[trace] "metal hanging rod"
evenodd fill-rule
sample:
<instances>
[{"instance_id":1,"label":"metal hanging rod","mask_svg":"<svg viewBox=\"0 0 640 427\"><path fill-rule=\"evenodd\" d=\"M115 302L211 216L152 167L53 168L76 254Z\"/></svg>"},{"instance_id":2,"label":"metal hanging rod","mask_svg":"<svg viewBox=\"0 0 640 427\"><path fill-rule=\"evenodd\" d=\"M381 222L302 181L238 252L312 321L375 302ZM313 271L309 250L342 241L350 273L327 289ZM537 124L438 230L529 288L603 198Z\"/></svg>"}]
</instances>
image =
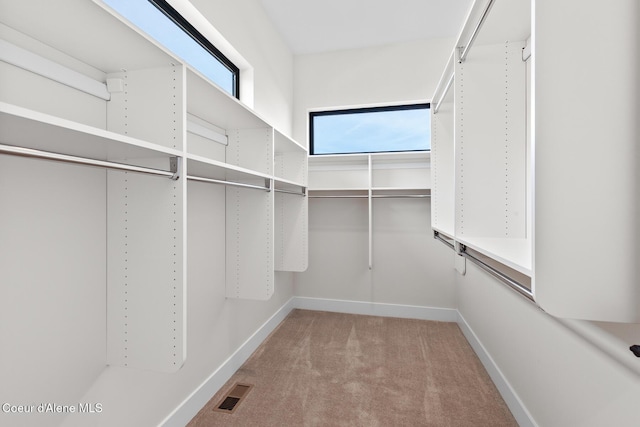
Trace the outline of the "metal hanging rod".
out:
<instances>
[{"instance_id":1,"label":"metal hanging rod","mask_svg":"<svg viewBox=\"0 0 640 427\"><path fill-rule=\"evenodd\" d=\"M316 196L311 195L307 196L310 198L321 199L352 199L363 198L367 200L368 196L337 196L339 195L333 196Z\"/></svg>"},{"instance_id":2,"label":"metal hanging rod","mask_svg":"<svg viewBox=\"0 0 640 427\"><path fill-rule=\"evenodd\" d=\"M434 230L434 239L438 240L443 243L451 249L455 251L455 247L454 244L441 237L439 232Z\"/></svg>"},{"instance_id":3,"label":"metal hanging rod","mask_svg":"<svg viewBox=\"0 0 640 427\"><path fill-rule=\"evenodd\" d=\"M430 198L432 195L418 194L412 195L411 193L406 195L372 195L371 198ZM309 198L369 198L369 195L309 195Z\"/></svg>"},{"instance_id":4,"label":"metal hanging rod","mask_svg":"<svg viewBox=\"0 0 640 427\"><path fill-rule=\"evenodd\" d=\"M459 244L460 250L458 254L464 257L477 265L482 269L509 286L511 288L535 303L534 297L532 291L522 284L475 256L469 253L466 246L462 244ZM446 239L441 236L439 232L434 230L433 234L435 239L443 243L451 249L455 251L455 244L446 240Z\"/></svg>"},{"instance_id":5,"label":"metal hanging rod","mask_svg":"<svg viewBox=\"0 0 640 427\"><path fill-rule=\"evenodd\" d=\"M169 177L173 180L179 179L180 173L181 158L177 157L170 158L170 171L106 161L80 157L21 147L4 145L0 145L0 154L13 155L22 157L42 159L95 167L119 170L129 172L141 173L153 175Z\"/></svg>"},{"instance_id":6,"label":"metal hanging rod","mask_svg":"<svg viewBox=\"0 0 640 427\"><path fill-rule=\"evenodd\" d=\"M453 72L447 82L442 94L439 98L434 108L434 114L437 114L444 99L451 87L454 80L455 74Z\"/></svg>"},{"instance_id":7,"label":"metal hanging rod","mask_svg":"<svg viewBox=\"0 0 640 427\"><path fill-rule=\"evenodd\" d=\"M531 44L529 42L522 50L522 61L524 62L528 61L532 54Z\"/></svg>"},{"instance_id":8,"label":"metal hanging rod","mask_svg":"<svg viewBox=\"0 0 640 427\"><path fill-rule=\"evenodd\" d=\"M461 250L460 254L474 263L487 272L503 282L511 288L527 298L534 303L535 301L532 291L520 283L478 258L467 252L465 245L460 245Z\"/></svg>"},{"instance_id":9,"label":"metal hanging rod","mask_svg":"<svg viewBox=\"0 0 640 427\"><path fill-rule=\"evenodd\" d=\"M302 196L306 196L306 188L303 187L301 191L296 191L280 189L274 189L275 192L284 193Z\"/></svg>"},{"instance_id":10,"label":"metal hanging rod","mask_svg":"<svg viewBox=\"0 0 640 427\"><path fill-rule=\"evenodd\" d=\"M424 194L408 194L404 195L373 195L370 197L375 198L430 198L431 196L432 195Z\"/></svg>"},{"instance_id":11,"label":"metal hanging rod","mask_svg":"<svg viewBox=\"0 0 640 427\"><path fill-rule=\"evenodd\" d=\"M271 180L265 179L265 186L261 186L257 185L241 183L231 181L227 181L208 178L187 175L187 179L189 180L216 184L228 186L232 186L244 188L261 190L271 192L270 181Z\"/></svg>"},{"instance_id":12,"label":"metal hanging rod","mask_svg":"<svg viewBox=\"0 0 640 427\"><path fill-rule=\"evenodd\" d=\"M478 23L476 25L469 40L465 46L460 46L458 49L460 50L459 63L463 63L465 61L466 57L478 34L480 29L484 23L495 0L489 0Z\"/></svg>"}]
</instances>

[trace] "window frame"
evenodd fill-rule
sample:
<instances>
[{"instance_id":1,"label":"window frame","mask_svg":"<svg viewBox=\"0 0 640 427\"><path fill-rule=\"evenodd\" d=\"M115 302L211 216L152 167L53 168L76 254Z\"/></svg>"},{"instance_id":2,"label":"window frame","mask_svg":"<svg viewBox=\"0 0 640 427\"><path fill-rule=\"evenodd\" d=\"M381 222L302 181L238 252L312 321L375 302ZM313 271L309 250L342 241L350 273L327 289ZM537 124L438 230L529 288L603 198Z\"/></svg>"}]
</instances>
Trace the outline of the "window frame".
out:
<instances>
[{"instance_id":1,"label":"window frame","mask_svg":"<svg viewBox=\"0 0 640 427\"><path fill-rule=\"evenodd\" d=\"M418 103L369 107L349 108L332 110L310 111L309 114L309 156L339 155L362 154L385 153L420 152L431 151L431 148L427 149L411 150L368 151L336 153L315 153L314 134L314 118L320 116L344 115L377 112L415 110L423 109L430 110L431 106L431 102L422 102Z\"/></svg>"},{"instance_id":2,"label":"window frame","mask_svg":"<svg viewBox=\"0 0 640 427\"><path fill-rule=\"evenodd\" d=\"M147 0L154 6L210 54L232 73L233 83L233 92L231 95L240 100L240 69L219 50L204 36L187 20L165 0Z\"/></svg>"}]
</instances>

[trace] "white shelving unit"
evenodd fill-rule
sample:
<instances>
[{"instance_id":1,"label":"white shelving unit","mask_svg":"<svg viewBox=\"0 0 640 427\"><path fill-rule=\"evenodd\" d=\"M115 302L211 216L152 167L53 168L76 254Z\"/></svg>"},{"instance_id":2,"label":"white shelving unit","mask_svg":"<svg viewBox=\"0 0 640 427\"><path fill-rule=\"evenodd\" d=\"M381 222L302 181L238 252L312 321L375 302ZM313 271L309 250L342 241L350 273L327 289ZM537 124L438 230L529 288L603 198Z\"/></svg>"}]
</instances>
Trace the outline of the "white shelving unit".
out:
<instances>
[{"instance_id":1,"label":"white shelving unit","mask_svg":"<svg viewBox=\"0 0 640 427\"><path fill-rule=\"evenodd\" d=\"M600 239L584 240L602 220L634 229L636 220L630 214L637 206L636 187L632 184L637 158L630 154L637 143L637 93L627 90L635 84L637 65L628 63L623 74L612 83L605 64L613 64L634 46L626 35L639 20L631 1L619 0L601 16L616 29L603 40L596 29L600 18L596 6L574 1L557 10L549 0L479 0L474 3L434 95L437 104L432 109L433 184L432 229L455 242L453 247L465 256L489 257L489 269L552 315L568 318L623 322L640 322L636 258L640 252L635 233L625 233L616 244L605 250ZM606 93L606 116L593 117L592 93ZM594 56L593 43L607 44ZM516 283L508 276L513 272L526 283ZM569 10L576 19L565 19ZM566 46L579 46L567 53ZM593 197L595 188L599 197L596 203Z\"/></svg>"},{"instance_id":2,"label":"white shelving unit","mask_svg":"<svg viewBox=\"0 0 640 427\"><path fill-rule=\"evenodd\" d=\"M454 63L455 59L453 53L448 62L433 99L436 100L431 109L432 136L431 143L432 202L431 208L432 228L450 238L454 237L455 209L455 174L454 169L455 165L454 116L454 82L455 78Z\"/></svg>"},{"instance_id":3,"label":"white shelving unit","mask_svg":"<svg viewBox=\"0 0 640 427\"><path fill-rule=\"evenodd\" d=\"M184 216L181 208L185 190L185 179L171 180L171 160L177 158L179 151L109 131L99 129L5 103L0 103L0 152L7 154L19 149L28 149L17 155L39 157L50 154L64 161L81 161L85 159L142 167L166 172L165 177L150 176L118 170L107 170L108 202L106 236L108 264L106 287L109 300L108 312L107 363L114 366L139 367L169 372L179 369L185 359L183 296L184 273ZM31 173L35 178L42 175L34 162ZM159 288L165 294L163 299L157 299ZM104 186L93 191L105 192ZM149 192L153 192L154 197L148 197ZM148 295L156 295L152 301ZM157 226L164 223L171 226Z\"/></svg>"},{"instance_id":4,"label":"white shelving unit","mask_svg":"<svg viewBox=\"0 0 640 427\"><path fill-rule=\"evenodd\" d=\"M493 243L485 255L496 255L526 274L531 272L531 236L527 236L527 221L530 216L527 210L526 162L531 158L527 154L525 123L526 113L525 84L526 68L522 56L524 41L510 42L494 45L480 45L478 40L466 59L456 67L455 95L458 115L455 132L456 136L456 184L455 231L459 241L484 252L486 238ZM520 240L524 246L529 246L529 256L512 258L513 239Z\"/></svg>"},{"instance_id":5,"label":"white shelving unit","mask_svg":"<svg viewBox=\"0 0 640 427\"><path fill-rule=\"evenodd\" d=\"M275 215L275 241L274 262L276 271L294 271L301 272L306 270L308 266L308 208L307 187L308 171L307 150L293 140L279 132L274 131L274 165Z\"/></svg>"},{"instance_id":6,"label":"white shelving unit","mask_svg":"<svg viewBox=\"0 0 640 427\"><path fill-rule=\"evenodd\" d=\"M284 135L276 130L274 133L274 178L279 182L301 187L305 187L308 173L307 160L307 151L295 141Z\"/></svg>"},{"instance_id":7,"label":"white shelving unit","mask_svg":"<svg viewBox=\"0 0 640 427\"><path fill-rule=\"evenodd\" d=\"M274 291L274 271L304 271L307 267L307 203L306 199L307 159L306 149L269 125L236 100L214 86L196 72L190 71L187 76L187 103L188 117L196 117L201 124L213 131L215 140L191 133L187 134L187 168L190 176L242 184L242 186L229 185L226 190L227 228L227 296L233 298L269 299Z\"/></svg>"},{"instance_id":8,"label":"white shelving unit","mask_svg":"<svg viewBox=\"0 0 640 427\"><path fill-rule=\"evenodd\" d=\"M163 168L169 170L169 158L181 155L181 151L111 131L90 126L12 104L0 101L0 134L3 143L26 148L99 160L116 162L127 159L130 164L144 166L148 159L162 159L165 164Z\"/></svg>"},{"instance_id":9,"label":"white shelving unit","mask_svg":"<svg viewBox=\"0 0 640 427\"><path fill-rule=\"evenodd\" d=\"M371 163L371 187L372 191L400 191L409 190L418 193L431 188L430 163L430 153L426 152L413 153L409 152L407 153L378 153L370 155Z\"/></svg>"},{"instance_id":10,"label":"white shelving unit","mask_svg":"<svg viewBox=\"0 0 640 427\"><path fill-rule=\"evenodd\" d=\"M461 243L485 255L502 261L510 267L531 276L531 236L527 234L527 221L531 219L530 207L527 203L527 163L531 157L526 151L526 65L522 53L531 32L530 1L507 2L498 0L494 3L473 44L463 61L455 60L454 106L457 119L455 123L455 237Z\"/></svg>"},{"instance_id":11,"label":"white shelving unit","mask_svg":"<svg viewBox=\"0 0 640 427\"><path fill-rule=\"evenodd\" d=\"M368 228L369 242L368 246L369 258L369 269L373 268L373 208L374 200L378 199L399 197L406 198L429 198L431 193L430 164L430 155L429 151L417 152L381 153L309 156L309 193L311 198L357 198L366 199L368 204Z\"/></svg>"},{"instance_id":12,"label":"white shelving unit","mask_svg":"<svg viewBox=\"0 0 640 427\"><path fill-rule=\"evenodd\" d=\"M183 155L182 83L183 67L172 65L172 59L92 3L67 1L51 10L49 4L42 4L43 16L61 16L56 25L40 25L27 19L12 23L19 16L30 15L31 5L3 5L7 27L2 27L5 43L17 42L16 55L5 59L2 70L13 77L11 89L3 84L0 141L5 145L42 151L65 159L69 156L170 171L172 160L179 177L175 180L118 170L106 170L106 187L91 189L97 193L104 193L107 201L106 224L106 282L107 308L106 365L169 372L178 371L186 358L185 329L185 211L186 177L177 167ZM95 80L96 86L103 85L107 96L101 98L83 91L74 68L78 64L101 71L102 81ZM104 36L89 49L73 52L54 51L56 46L65 46L67 36L85 39L88 23L94 24L90 30ZM70 77L62 83L45 72L52 66L46 56L55 56L61 62L66 62L66 53L78 62L57 65L61 73ZM24 63L19 62L28 48L35 48L33 58L41 58L43 67L38 68L38 62L26 72ZM114 50L113 39L136 48L139 55ZM41 101L57 91L74 94L69 98L59 98L56 103ZM30 172L35 177L42 175L37 163L32 163ZM81 26L68 21L72 15L84 22ZM50 48L43 48L38 41L45 41ZM36 239L26 231L24 239ZM35 80L40 90L30 87ZM107 86L108 81L121 83ZM75 13L60 13L66 9Z\"/></svg>"},{"instance_id":13,"label":"white shelving unit","mask_svg":"<svg viewBox=\"0 0 640 427\"><path fill-rule=\"evenodd\" d=\"M433 161L432 178L434 182L432 212L432 229L454 243L454 248L467 254L468 249L530 278L532 274L532 245L531 224L532 218L530 166L531 154L528 134L527 62L523 58L523 50L531 36L531 5L529 0L511 1L475 1L434 95L437 105L432 109ZM528 283L517 289L530 296L532 291Z\"/></svg>"},{"instance_id":14,"label":"white shelving unit","mask_svg":"<svg viewBox=\"0 0 640 427\"><path fill-rule=\"evenodd\" d=\"M106 308L106 324L94 332L104 336L104 360L83 360L92 366L104 364L104 372L86 394L99 401L104 393L115 393L100 378L123 376L131 369L173 373L182 367L186 356L187 208L188 179L225 185L226 233L226 281L227 297L266 300L274 293L274 270L303 271L307 265L307 151L239 102L124 21L100 1L64 0L55 3L44 1L2 2L0 81L12 83L0 85L0 156L3 161L24 165L29 184L12 179L9 185L26 190L50 178L42 160L17 160L15 156L54 160L67 172L83 164L106 169L95 171L99 178L77 184L106 202L104 218L95 234L103 237L94 246L107 250L88 252L90 263L102 266L101 281L90 286ZM38 228L24 224L18 233L25 244L42 245ZM18 287L25 273L15 270L15 264L0 259L0 269L10 271ZM66 287L64 275L41 278L43 286ZM28 262L34 270L48 262L38 251ZM66 386L68 396L82 396L73 383ZM62 254L76 243L61 241L58 247ZM13 203L15 192L7 191L5 203Z\"/></svg>"},{"instance_id":15,"label":"white shelving unit","mask_svg":"<svg viewBox=\"0 0 640 427\"><path fill-rule=\"evenodd\" d=\"M348 155L335 155L309 156L309 189L315 191L343 191L347 190L354 191L368 191L370 186L369 177L369 155L365 154L352 154Z\"/></svg>"}]
</instances>

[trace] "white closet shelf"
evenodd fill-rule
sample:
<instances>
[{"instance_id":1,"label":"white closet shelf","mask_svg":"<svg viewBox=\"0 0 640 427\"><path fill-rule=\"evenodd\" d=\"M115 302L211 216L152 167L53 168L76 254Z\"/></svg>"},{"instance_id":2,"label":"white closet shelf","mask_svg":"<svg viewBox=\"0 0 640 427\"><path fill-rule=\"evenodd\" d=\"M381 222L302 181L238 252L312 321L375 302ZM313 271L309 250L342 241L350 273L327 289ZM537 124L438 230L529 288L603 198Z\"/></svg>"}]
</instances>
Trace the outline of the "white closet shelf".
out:
<instances>
[{"instance_id":1,"label":"white closet shelf","mask_svg":"<svg viewBox=\"0 0 640 427\"><path fill-rule=\"evenodd\" d=\"M363 153L341 154L330 154L310 155L309 158L310 163L366 163L370 155L374 161L395 160L414 160L418 159L423 160L429 159L431 155L431 151L402 151L400 152L383 152Z\"/></svg>"},{"instance_id":2,"label":"white closet shelf","mask_svg":"<svg viewBox=\"0 0 640 427\"><path fill-rule=\"evenodd\" d=\"M314 166L319 165L362 165L367 166L369 155L367 154L327 154L325 155L309 155L309 164Z\"/></svg>"},{"instance_id":3,"label":"white closet shelf","mask_svg":"<svg viewBox=\"0 0 640 427\"><path fill-rule=\"evenodd\" d=\"M0 142L4 144L68 155L108 161L121 161L126 159L127 163L136 164L135 160L181 157L183 152L116 133L74 122L2 102L0 102Z\"/></svg>"},{"instance_id":4,"label":"white closet shelf","mask_svg":"<svg viewBox=\"0 0 640 427\"><path fill-rule=\"evenodd\" d=\"M187 65L187 85L187 111L201 119L228 131L239 129L252 129L271 128L271 126L253 111L238 100L221 89L205 77Z\"/></svg>"},{"instance_id":5,"label":"white closet shelf","mask_svg":"<svg viewBox=\"0 0 640 427\"><path fill-rule=\"evenodd\" d=\"M307 154L307 149L289 137L285 135L276 129L274 129L274 147L276 155L283 153L302 153Z\"/></svg>"},{"instance_id":6,"label":"white closet shelf","mask_svg":"<svg viewBox=\"0 0 640 427\"><path fill-rule=\"evenodd\" d=\"M307 174L308 167L307 166L308 153L306 149L274 128L274 166L273 171L275 179L285 182L287 181L298 184L302 186L306 186Z\"/></svg>"},{"instance_id":7,"label":"white closet shelf","mask_svg":"<svg viewBox=\"0 0 640 427\"><path fill-rule=\"evenodd\" d=\"M271 175L265 174L260 172L218 161L199 156L187 154L187 167L188 175L193 176L221 180L226 180L238 182L262 180L268 180L273 179Z\"/></svg>"},{"instance_id":8,"label":"white closet shelf","mask_svg":"<svg viewBox=\"0 0 640 427\"><path fill-rule=\"evenodd\" d=\"M396 191L407 190L426 190L430 188L430 151L420 151L417 152L377 153L309 156L310 174L310 188L322 190L352 190L363 189Z\"/></svg>"},{"instance_id":9,"label":"white closet shelf","mask_svg":"<svg viewBox=\"0 0 640 427\"><path fill-rule=\"evenodd\" d=\"M532 243L530 239L520 238L488 238L476 237L472 238L460 237L456 237L456 241L513 269L527 276L532 277Z\"/></svg>"},{"instance_id":10,"label":"white closet shelf","mask_svg":"<svg viewBox=\"0 0 640 427\"><path fill-rule=\"evenodd\" d=\"M303 187L307 187L306 181L304 182L306 175L302 173L297 174L296 177L291 178L293 177L283 176L277 172L273 177L275 181L296 186Z\"/></svg>"},{"instance_id":11,"label":"white closet shelf","mask_svg":"<svg viewBox=\"0 0 640 427\"><path fill-rule=\"evenodd\" d=\"M410 151L408 152L393 152L375 153L371 153L372 159L375 162L385 162L387 161L402 162L420 160L429 160L431 156L431 151Z\"/></svg>"},{"instance_id":12,"label":"white closet shelf","mask_svg":"<svg viewBox=\"0 0 640 427\"><path fill-rule=\"evenodd\" d=\"M453 230L449 230L441 227L433 226L432 224L432 230L440 234L446 238L450 240L455 240Z\"/></svg>"},{"instance_id":13,"label":"white closet shelf","mask_svg":"<svg viewBox=\"0 0 640 427\"><path fill-rule=\"evenodd\" d=\"M276 189L291 190L298 190L298 191L302 188L307 188L303 183L285 179L278 177L273 177L274 182L274 186Z\"/></svg>"}]
</instances>

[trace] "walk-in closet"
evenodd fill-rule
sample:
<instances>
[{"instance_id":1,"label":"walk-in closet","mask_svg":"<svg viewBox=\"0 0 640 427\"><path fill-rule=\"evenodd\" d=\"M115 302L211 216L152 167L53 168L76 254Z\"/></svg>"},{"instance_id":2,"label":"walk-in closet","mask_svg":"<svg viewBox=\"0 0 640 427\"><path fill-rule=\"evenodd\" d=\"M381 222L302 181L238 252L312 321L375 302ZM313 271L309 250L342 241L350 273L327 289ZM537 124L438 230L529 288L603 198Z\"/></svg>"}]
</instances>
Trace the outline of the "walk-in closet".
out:
<instances>
[{"instance_id":1,"label":"walk-in closet","mask_svg":"<svg viewBox=\"0 0 640 427\"><path fill-rule=\"evenodd\" d=\"M487 425L544 427L634 425L640 415L640 175L640 4L634 0L402 0L396 1L308 0L0 0L0 426L172 426L255 425L302 426Z\"/></svg>"}]
</instances>

